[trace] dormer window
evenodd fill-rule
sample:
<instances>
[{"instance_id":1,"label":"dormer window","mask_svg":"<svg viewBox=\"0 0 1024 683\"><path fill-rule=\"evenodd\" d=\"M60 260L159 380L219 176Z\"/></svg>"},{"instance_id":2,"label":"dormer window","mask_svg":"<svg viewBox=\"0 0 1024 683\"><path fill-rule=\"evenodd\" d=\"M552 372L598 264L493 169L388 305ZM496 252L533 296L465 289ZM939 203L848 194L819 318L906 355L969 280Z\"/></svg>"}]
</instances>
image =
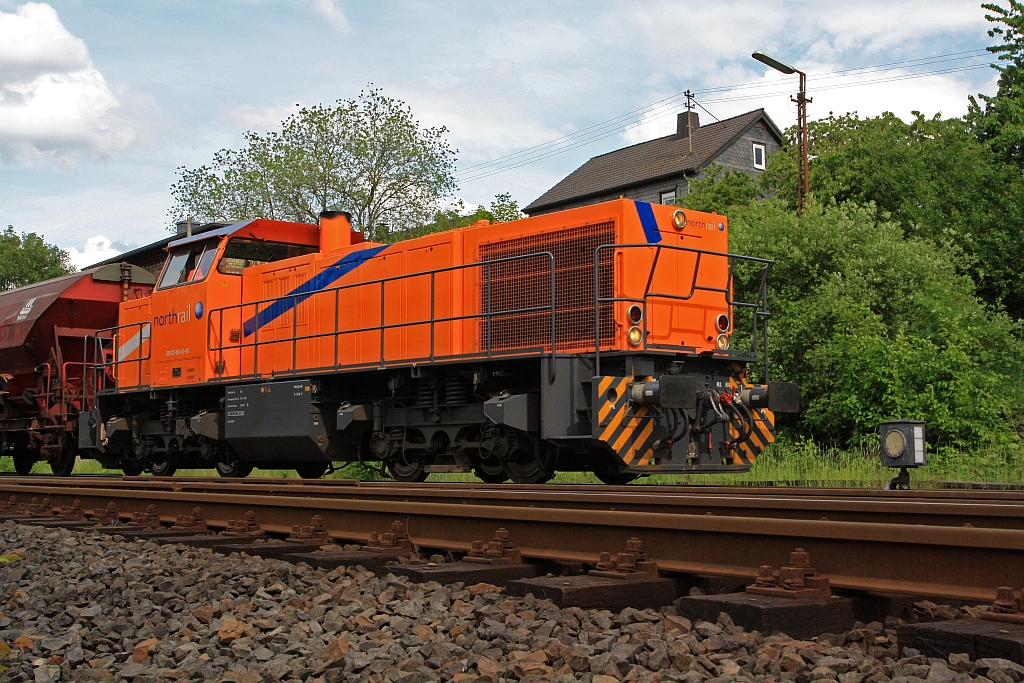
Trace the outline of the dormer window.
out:
<instances>
[{"instance_id":1,"label":"dormer window","mask_svg":"<svg viewBox=\"0 0 1024 683\"><path fill-rule=\"evenodd\" d=\"M766 168L766 154L765 147L763 144L753 143L753 168L763 170Z\"/></svg>"}]
</instances>

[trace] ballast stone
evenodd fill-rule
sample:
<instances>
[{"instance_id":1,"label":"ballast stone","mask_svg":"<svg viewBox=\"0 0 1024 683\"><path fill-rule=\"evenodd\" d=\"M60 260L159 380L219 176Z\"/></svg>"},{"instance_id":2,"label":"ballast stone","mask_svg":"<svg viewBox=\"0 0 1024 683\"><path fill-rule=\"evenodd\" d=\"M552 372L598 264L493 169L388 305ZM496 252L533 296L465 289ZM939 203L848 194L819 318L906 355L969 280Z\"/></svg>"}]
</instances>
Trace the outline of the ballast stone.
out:
<instances>
[{"instance_id":1,"label":"ballast stone","mask_svg":"<svg viewBox=\"0 0 1024 683\"><path fill-rule=\"evenodd\" d=\"M7 524L0 526L0 551L26 547L25 559L0 567L0 588L21 601L0 623L0 639L13 647L6 676L12 681L232 681L236 683L283 681L394 683L405 681L612 683L617 681L708 683L810 683L817 680L844 683L1020 683L1024 678L1011 662L995 659L971 661L953 654L946 660L896 650L896 622L867 624L844 633L824 634L817 642L745 631L725 615L691 621L670 607L661 610L560 608L531 594L513 598L493 584L415 584L400 575L377 576L358 567L325 570L263 558L218 555L207 549L147 542L121 542L103 535Z\"/></svg>"}]
</instances>

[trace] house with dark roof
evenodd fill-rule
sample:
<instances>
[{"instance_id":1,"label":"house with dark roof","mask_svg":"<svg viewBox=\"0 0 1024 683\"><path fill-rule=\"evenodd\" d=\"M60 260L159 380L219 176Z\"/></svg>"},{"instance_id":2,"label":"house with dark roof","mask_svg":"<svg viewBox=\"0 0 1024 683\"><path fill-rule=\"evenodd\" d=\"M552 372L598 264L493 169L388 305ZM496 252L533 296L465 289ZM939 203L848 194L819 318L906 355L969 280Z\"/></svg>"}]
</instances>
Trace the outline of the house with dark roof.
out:
<instances>
[{"instance_id":1,"label":"house with dark roof","mask_svg":"<svg viewBox=\"0 0 1024 683\"><path fill-rule=\"evenodd\" d=\"M782 133L762 108L732 118L701 126L697 112L682 112L677 116L677 133L620 149L592 158L523 209L530 216L616 199L622 197L653 203L671 204L686 194L691 180L700 176L704 169L715 162L727 170L735 170L757 176L765 169L768 157L778 151L783 139Z\"/></svg>"}]
</instances>

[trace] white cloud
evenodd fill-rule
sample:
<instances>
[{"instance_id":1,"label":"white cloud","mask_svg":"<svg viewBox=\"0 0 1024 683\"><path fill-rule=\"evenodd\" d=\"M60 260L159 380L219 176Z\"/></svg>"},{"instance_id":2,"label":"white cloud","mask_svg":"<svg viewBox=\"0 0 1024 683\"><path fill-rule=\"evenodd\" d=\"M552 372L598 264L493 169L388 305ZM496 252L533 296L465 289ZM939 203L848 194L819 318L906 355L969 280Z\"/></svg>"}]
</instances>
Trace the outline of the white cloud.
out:
<instances>
[{"instance_id":1,"label":"white cloud","mask_svg":"<svg viewBox=\"0 0 1024 683\"><path fill-rule=\"evenodd\" d=\"M9 163L51 160L71 164L77 155L103 156L123 150L135 140L136 133L118 114L119 103L101 74L92 63L85 42L69 33L51 5L27 2L12 13L0 12L0 157Z\"/></svg>"},{"instance_id":2,"label":"white cloud","mask_svg":"<svg viewBox=\"0 0 1024 683\"><path fill-rule=\"evenodd\" d=\"M101 235L97 235L88 239L85 244L83 251L79 252L76 248L70 247L67 251L72 262L79 270L118 255L121 251L113 248L111 240Z\"/></svg>"},{"instance_id":3,"label":"white cloud","mask_svg":"<svg viewBox=\"0 0 1024 683\"><path fill-rule=\"evenodd\" d=\"M351 30L351 26L338 0L313 0L314 8L318 14L324 17L330 26L337 31L341 33L349 33Z\"/></svg>"},{"instance_id":4,"label":"white cloud","mask_svg":"<svg viewBox=\"0 0 1024 683\"><path fill-rule=\"evenodd\" d=\"M265 106L239 105L227 109L220 118L234 128L261 133L279 128L282 122L289 116L298 112L299 107L293 106Z\"/></svg>"}]
</instances>

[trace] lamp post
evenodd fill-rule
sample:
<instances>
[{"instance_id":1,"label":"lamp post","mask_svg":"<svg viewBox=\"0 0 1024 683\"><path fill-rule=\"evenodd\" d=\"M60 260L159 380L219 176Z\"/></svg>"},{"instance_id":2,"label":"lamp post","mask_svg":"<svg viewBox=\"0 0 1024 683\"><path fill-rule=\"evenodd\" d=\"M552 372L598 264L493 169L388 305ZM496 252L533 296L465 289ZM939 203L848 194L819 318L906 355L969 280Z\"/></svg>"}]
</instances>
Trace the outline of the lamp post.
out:
<instances>
[{"instance_id":1,"label":"lamp post","mask_svg":"<svg viewBox=\"0 0 1024 683\"><path fill-rule=\"evenodd\" d=\"M796 103L798 107L798 198L797 215L801 218L804 199L809 190L808 155L808 141L806 105L813 100L806 97L806 74L801 71L778 60L760 51L755 51L751 56L756 60L784 74L789 75L795 73L799 74L799 91L795 99L791 97L791 101Z\"/></svg>"}]
</instances>

